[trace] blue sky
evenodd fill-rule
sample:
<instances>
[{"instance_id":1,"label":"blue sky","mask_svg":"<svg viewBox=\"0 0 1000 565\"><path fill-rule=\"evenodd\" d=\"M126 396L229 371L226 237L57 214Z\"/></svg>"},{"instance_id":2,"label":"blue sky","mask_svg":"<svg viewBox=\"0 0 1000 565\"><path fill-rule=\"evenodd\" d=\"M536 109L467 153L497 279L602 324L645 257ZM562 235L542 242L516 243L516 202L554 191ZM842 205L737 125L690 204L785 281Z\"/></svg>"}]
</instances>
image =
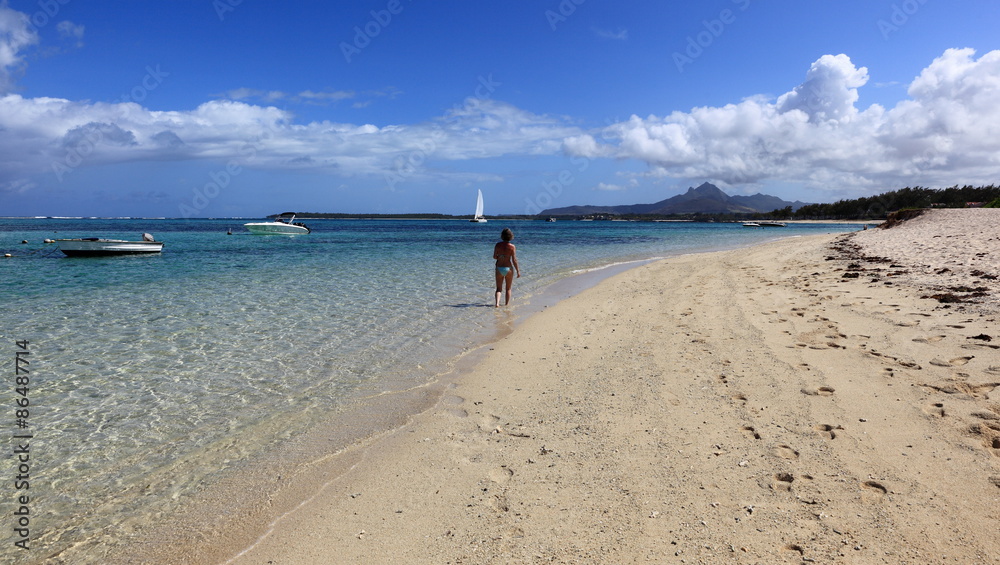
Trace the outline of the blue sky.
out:
<instances>
[{"instance_id":1,"label":"blue sky","mask_svg":"<svg viewBox=\"0 0 1000 565\"><path fill-rule=\"evenodd\" d=\"M396 0L352 1L173 0L167 1L0 0L0 215L257 216L283 211L471 214L477 189L484 190L487 214L533 213L552 205L653 203L709 180L732 194L770 193L792 200L824 202L915 186L1000 183L1000 3L985 0L803 1L720 0L693 2L570 0L492 2Z\"/></svg>"}]
</instances>

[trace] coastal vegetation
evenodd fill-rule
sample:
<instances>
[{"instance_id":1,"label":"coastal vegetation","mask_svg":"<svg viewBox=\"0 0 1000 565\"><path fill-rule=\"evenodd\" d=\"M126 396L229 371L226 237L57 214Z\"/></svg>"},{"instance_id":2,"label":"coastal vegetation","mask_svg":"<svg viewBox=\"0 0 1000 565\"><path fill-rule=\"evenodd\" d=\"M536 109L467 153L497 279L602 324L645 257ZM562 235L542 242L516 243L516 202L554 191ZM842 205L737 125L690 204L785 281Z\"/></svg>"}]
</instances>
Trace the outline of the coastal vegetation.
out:
<instances>
[{"instance_id":1,"label":"coastal vegetation","mask_svg":"<svg viewBox=\"0 0 1000 565\"><path fill-rule=\"evenodd\" d=\"M994 204L1000 199L1000 186L991 185L975 187L968 185L937 189L922 187L907 187L873 196L835 202L826 204L812 204L801 207L793 213L787 209L774 211L770 215L781 214L784 219L808 219L821 220L834 219L841 220L881 218L892 212L908 208L952 208L981 207Z\"/></svg>"}]
</instances>

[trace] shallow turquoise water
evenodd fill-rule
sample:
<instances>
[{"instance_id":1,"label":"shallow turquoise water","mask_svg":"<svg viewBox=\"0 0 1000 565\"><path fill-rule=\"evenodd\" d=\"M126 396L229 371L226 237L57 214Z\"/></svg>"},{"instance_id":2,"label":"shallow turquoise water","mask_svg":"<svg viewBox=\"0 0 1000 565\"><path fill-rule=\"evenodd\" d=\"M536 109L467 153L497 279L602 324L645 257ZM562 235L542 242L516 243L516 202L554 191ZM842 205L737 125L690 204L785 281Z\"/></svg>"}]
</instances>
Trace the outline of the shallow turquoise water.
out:
<instances>
[{"instance_id":1,"label":"shallow turquoise water","mask_svg":"<svg viewBox=\"0 0 1000 565\"><path fill-rule=\"evenodd\" d=\"M512 227L524 276L515 283L514 315L550 284L580 271L682 253L743 246L781 237L857 229L840 225L795 226L774 230L749 230L735 224L492 221L486 225L457 221L383 220L313 220L313 234L293 237L245 235L241 220L0 219L0 252L16 255L0 262L0 353L12 368L16 340L29 340L31 349L32 506L36 544L52 550L107 533L109 525L144 512L167 512L168 503L196 492L203 481L306 431L359 391L418 384L431 378L447 359L496 333L493 299L492 247L503 227ZM148 231L167 243L163 254L137 257L68 258L41 243L44 238L99 236L130 239ZM5 483L0 496L14 498L15 461L9 449L0 468ZM32 562L8 542L0 551L2 561ZM4 406L12 407L15 395L12 384L0 393ZM222 456L206 457L209 445L228 445ZM5 416L0 435L19 433Z\"/></svg>"}]
</instances>

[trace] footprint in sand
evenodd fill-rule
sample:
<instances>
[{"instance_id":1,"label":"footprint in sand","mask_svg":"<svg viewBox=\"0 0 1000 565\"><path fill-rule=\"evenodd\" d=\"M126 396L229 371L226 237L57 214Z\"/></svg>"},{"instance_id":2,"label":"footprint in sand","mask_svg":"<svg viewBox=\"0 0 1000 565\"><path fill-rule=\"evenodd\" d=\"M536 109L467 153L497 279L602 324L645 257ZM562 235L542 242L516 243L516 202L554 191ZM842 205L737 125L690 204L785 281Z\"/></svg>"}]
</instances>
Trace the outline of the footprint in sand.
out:
<instances>
[{"instance_id":1,"label":"footprint in sand","mask_svg":"<svg viewBox=\"0 0 1000 565\"><path fill-rule=\"evenodd\" d=\"M945 361L938 358L935 358L930 361L930 364L943 367L962 366L968 364L971 360L975 358L974 356L961 356L963 357L958 357Z\"/></svg>"},{"instance_id":2,"label":"footprint in sand","mask_svg":"<svg viewBox=\"0 0 1000 565\"><path fill-rule=\"evenodd\" d=\"M911 340L919 343L935 343L942 340L948 336L944 335L934 335L924 338L915 338Z\"/></svg>"},{"instance_id":3,"label":"footprint in sand","mask_svg":"<svg viewBox=\"0 0 1000 565\"><path fill-rule=\"evenodd\" d=\"M826 424L820 424L813 427L823 437L831 440L836 438L835 429L842 429L842 426L834 426Z\"/></svg>"},{"instance_id":4,"label":"footprint in sand","mask_svg":"<svg viewBox=\"0 0 1000 565\"><path fill-rule=\"evenodd\" d=\"M872 480L862 482L861 486L864 492L871 497L878 499L880 499L888 493L887 488L878 482Z\"/></svg>"},{"instance_id":5,"label":"footprint in sand","mask_svg":"<svg viewBox=\"0 0 1000 565\"><path fill-rule=\"evenodd\" d=\"M938 417L944 417L946 414L944 404L938 402L936 403L932 403L924 407L924 412L930 415Z\"/></svg>"},{"instance_id":6,"label":"footprint in sand","mask_svg":"<svg viewBox=\"0 0 1000 565\"><path fill-rule=\"evenodd\" d=\"M974 424L969 427L968 431L976 435L982 436L984 446L993 456L1000 457L1000 406L993 405L989 407L990 411L975 411L971 415L984 421Z\"/></svg>"},{"instance_id":7,"label":"footprint in sand","mask_svg":"<svg viewBox=\"0 0 1000 565\"><path fill-rule=\"evenodd\" d=\"M991 382L976 384L965 382L951 382L942 384L932 384L926 383L919 385L933 390L947 394L964 394L976 398L985 397L996 388L1000 385L1000 383L995 382ZM950 380L957 381L960 379L967 378L969 375L964 373L958 373Z\"/></svg>"},{"instance_id":8,"label":"footprint in sand","mask_svg":"<svg viewBox=\"0 0 1000 565\"><path fill-rule=\"evenodd\" d=\"M1000 385L1000 383L993 382L989 383L976 384L966 383L957 383L956 387L959 391L969 395L975 398L986 397L996 388Z\"/></svg>"},{"instance_id":9,"label":"footprint in sand","mask_svg":"<svg viewBox=\"0 0 1000 565\"><path fill-rule=\"evenodd\" d=\"M771 485L773 490L780 491L790 492L794 477L788 473L778 473L774 475Z\"/></svg>"},{"instance_id":10,"label":"footprint in sand","mask_svg":"<svg viewBox=\"0 0 1000 565\"><path fill-rule=\"evenodd\" d=\"M731 396L731 399L738 402L743 403L744 403L748 400L747 396L741 393L738 393Z\"/></svg>"},{"instance_id":11,"label":"footprint in sand","mask_svg":"<svg viewBox=\"0 0 1000 565\"><path fill-rule=\"evenodd\" d=\"M741 431L748 437L758 440L762 439L761 438L760 434L756 432L755 428L751 426L744 426Z\"/></svg>"},{"instance_id":12,"label":"footprint in sand","mask_svg":"<svg viewBox=\"0 0 1000 565\"><path fill-rule=\"evenodd\" d=\"M483 417L480 422L480 428L487 431L491 432L495 430L497 424L500 420L499 416L492 415L488 415Z\"/></svg>"},{"instance_id":13,"label":"footprint in sand","mask_svg":"<svg viewBox=\"0 0 1000 565\"><path fill-rule=\"evenodd\" d=\"M834 394L835 390L834 388L826 386L822 386L815 389L801 389L801 393L812 396L830 396Z\"/></svg>"},{"instance_id":14,"label":"footprint in sand","mask_svg":"<svg viewBox=\"0 0 1000 565\"><path fill-rule=\"evenodd\" d=\"M798 459L799 455L799 452L791 447L783 444L773 449L772 453L777 456L785 459L792 460Z\"/></svg>"},{"instance_id":15,"label":"footprint in sand","mask_svg":"<svg viewBox=\"0 0 1000 565\"><path fill-rule=\"evenodd\" d=\"M494 511L499 512L505 513L509 511L509 504L506 497L502 494L497 494L488 500L488 504Z\"/></svg>"},{"instance_id":16,"label":"footprint in sand","mask_svg":"<svg viewBox=\"0 0 1000 565\"><path fill-rule=\"evenodd\" d=\"M512 470L506 467L500 467L490 471L488 475L489 480L495 483L502 484L508 482L514 473Z\"/></svg>"},{"instance_id":17,"label":"footprint in sand","mask_svg":"<svg viewBox=\"0 0 1000 565\"><path fill-rule=\"evenodd\" d=\"M440 403L441 405L446 406L445 412L450 415L461 418L464 418L468 416L468 412L464 409L455 407L462 404L465 402L465 398L455 395L448 395L441 398Z\"/></svg>"},{"instance_id":18,"label":"footprint in sand","mask_svg":"<svg viewBox=\"0 0 1000 565\"><path fill-rule=\"evenodd\" d=\"M802 556L804 555L804 549L800 546L796 544L786 544L782 549L786 551L794 552Z\"/></svg>"},{"instance_id":19,"label":"footprint in sand","mask_svg":"<svg viewBox=\"0 0 1000 565\"><path fill-rule=\"evenodd\" d=\"M987 442L987 445L989 449L994 456L1000 457L1000 436L990 438Z\"/></svg>"},{"instance_id":20,"label":"footprint in sand","mask_svg":"<svg viewBox=\"0 0 1000 565\"><path fill-rule=\"evenodd\" d=\"M997 422L997 428L1000 432L1000 407L991 407L990 411L978 411L971 413L971 416L984 420L992 422Z\"/></svg>"}]
</instances>

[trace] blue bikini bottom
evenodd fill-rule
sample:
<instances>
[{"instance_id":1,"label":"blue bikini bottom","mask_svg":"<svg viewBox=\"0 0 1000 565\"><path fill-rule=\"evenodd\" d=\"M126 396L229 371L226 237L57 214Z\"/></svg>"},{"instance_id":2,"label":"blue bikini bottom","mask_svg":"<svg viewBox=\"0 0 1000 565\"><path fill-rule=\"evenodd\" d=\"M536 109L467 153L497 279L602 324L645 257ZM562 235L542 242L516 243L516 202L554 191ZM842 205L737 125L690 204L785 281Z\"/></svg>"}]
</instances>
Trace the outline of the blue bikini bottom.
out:
<instances>
[{"instance_id":1,"label":"blue bikini bottom","mask_svg":"<svg viewBox=\"0 0 1000 565\"><path fill-rule=\"evenodd\" d=\"M511 267L496 267L496 270L498 274L502 276L506 276L511 270Z\"/></svg>"}]
</instances>

